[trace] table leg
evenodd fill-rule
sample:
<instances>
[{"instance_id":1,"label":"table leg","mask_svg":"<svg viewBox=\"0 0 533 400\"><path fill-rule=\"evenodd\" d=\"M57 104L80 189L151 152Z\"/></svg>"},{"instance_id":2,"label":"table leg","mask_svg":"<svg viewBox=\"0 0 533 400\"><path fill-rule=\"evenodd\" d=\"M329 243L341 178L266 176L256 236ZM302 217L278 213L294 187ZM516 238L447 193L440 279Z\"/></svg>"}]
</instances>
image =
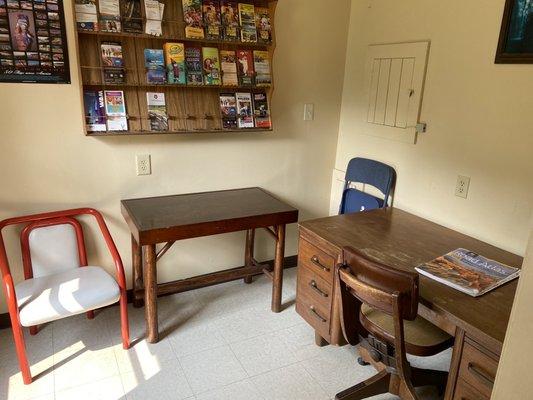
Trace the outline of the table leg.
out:
<instances>
[{"instance_id":1,"label":"table leg","mask_svg":"<svg viewBox=\"0 0 533 400\"><path fill-rule=\"evenodd\" d=\"M252 261L254 254L255 233L255 229L250 229L246 231L245 259L243 264L247 267L252 265ZM244 278L244 283L248 284L252 283L252 276L250 275Z\"/></svg>"},{"instance_id":2,"label":"table leg","mask_svg":"<svg viewBox=\"0 0 533 400\"><path fill-rule=\"evenodd\" d=\"M276 230L277 235L273 277L272 300L271 310L277 313L281 311L282 283L283 285L283 263L284 259L285 239L285 225L277 225Z\"/></svg>"},{"instance_id":3,"label":"table leg","mask_svg":"<svg viewBox=\"0 0 533 400\"><path fill-rule=\"evenodd\" d=\"M132 234L131 238L132 256L133 284L133 305L135 308L139 308L143 306L143 302L142 299L135 298L138 291L143 289L143 280L142 257L142 251L136 240Z\"/></svg>"},{"instance_id":4,"label":"table leg","mask_svg":"<svg viewBox=\"0 0 533 400\"><path fill-rule=\"evenodd\" d=\"M145 308L146 330L146 335L148 343L157 343L159 339L158 328L157 299L157 280L156 257L155 245L148 245L143 246L144 258L144 264Z\"/></svg>"}]
</instances>

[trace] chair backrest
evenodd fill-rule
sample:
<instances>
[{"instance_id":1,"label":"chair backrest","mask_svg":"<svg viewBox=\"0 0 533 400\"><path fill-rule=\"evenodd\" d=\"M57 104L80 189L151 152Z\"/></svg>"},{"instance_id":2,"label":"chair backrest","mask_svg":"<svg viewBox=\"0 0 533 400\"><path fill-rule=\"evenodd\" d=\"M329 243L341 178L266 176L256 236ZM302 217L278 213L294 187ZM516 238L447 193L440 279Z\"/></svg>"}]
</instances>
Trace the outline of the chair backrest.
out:
<instances>
[{"instance_id":1,"label":"chair backrest","mask_svg":"<svg viewBox=\"0 0 533 400\"><path fill-rule=\"evenodd\" d=\"M395 182L396 177L395 170L391 167L383 163L377 161L364 158L355 158L349 161L345 177L345 184L338 214L342 214L378 208L387 207L390 194ZM359 190L350 187L350 183L359 183L371 185L381 191L384 197L383 199L364 193Z\"/></svg>"},{"instance_id":2,"label":"chair backrest","mask_svg":"<svg viewBox=\"0 0 533 400\"><path fill-rule=\"evenodd\" d=\"M343 253L345 268L339 268L339 278L350 293L360 301L375 309L394 316L397 308L398 316L401 320L414 320L417 316L419 298L418 297L419 277L417 273L399 270L379 262L372 260L353 248L345 247Z\"/></svg>"},{"instance_id":3,"label":"chair backrest","mask_svg":"<svg viewBox=\"0 0 533 400\"><path fill-rule=\"evenodd\" d=\"M34 222L27 225L23 230L21 234L21 247L24 269L25 279L40 277L87 265L86 253L82 228L80 222L73 218L64 217Z\"/></svg>"}]
</instances>

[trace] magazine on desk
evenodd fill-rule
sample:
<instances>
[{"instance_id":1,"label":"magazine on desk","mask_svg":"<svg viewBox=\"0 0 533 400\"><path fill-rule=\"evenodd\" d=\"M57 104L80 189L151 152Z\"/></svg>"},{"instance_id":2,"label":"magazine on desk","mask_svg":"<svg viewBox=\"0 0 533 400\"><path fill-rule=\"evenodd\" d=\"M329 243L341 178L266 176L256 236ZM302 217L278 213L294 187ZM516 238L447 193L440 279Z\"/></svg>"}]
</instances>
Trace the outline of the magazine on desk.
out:
<instances>
[{"instance_id":1,"label":"magazine on desk","mask_svg":"<svg viewBox=\"0 0 533 400\"><path fill-rule=\"evenodd\" d=\"M476 297L488 292L519 276L519 269L486 258L478 254L462 248L459 248L445 255L423 264L415 268L419 273L474 297Z\"/></svg>"}]
</instances>

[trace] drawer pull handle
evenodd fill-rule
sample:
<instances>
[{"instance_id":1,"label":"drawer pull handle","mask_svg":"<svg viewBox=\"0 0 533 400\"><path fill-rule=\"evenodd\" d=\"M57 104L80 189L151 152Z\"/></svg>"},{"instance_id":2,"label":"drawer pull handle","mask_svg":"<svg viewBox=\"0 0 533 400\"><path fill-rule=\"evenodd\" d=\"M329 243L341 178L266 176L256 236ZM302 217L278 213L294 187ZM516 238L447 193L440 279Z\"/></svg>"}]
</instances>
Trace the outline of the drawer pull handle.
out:
<instances>
[{"instance_id":1,"label":"drawer pull handle","mask_svg":"<svg viewBox=\"0 0 533 400\"><path fill-rule=\"evenodd\" d=\"M477 378L492 389L494 382L494 378L492 377L486 372L483 369L479 368L474 364L470 362L469 364L468 362L468 371Z\"/></svg>"},{"instance_id":2,"label":"drawer pull handle","mask_svg":"<svg viewBox=\"0 0 533 400\"><path fill-rule=\"evenodd\" d=\"M326 323L327 321L327 320L317 313L314 307L315 306L310 306L309 308L312 314L323 323Z\"/></svg>"},{"instance_id":3,"label":"drawer pull handle","mask_svg":"<svg viewBox=\"0 0 533 400\"><path fill-rule=\"evenodd\" d=\"M311 280L313 281L309 282L309 286L317 293L321 296L327 298L329 294L325 293L319 289L315 280Z\"/></svg>"},{"instance_id":4,"label":"drawer pull handle","mask_svg":"<svg viewBox=\"0 0 533 400\"><path fill-rule=\"evenodd\" d=\"M311 259L312 262L316 265L322 269L326 272L330 272L330 268L329 268L325 266L321 263L320 262L318 256L314 255Z\"/></svg>"}]
</instances>

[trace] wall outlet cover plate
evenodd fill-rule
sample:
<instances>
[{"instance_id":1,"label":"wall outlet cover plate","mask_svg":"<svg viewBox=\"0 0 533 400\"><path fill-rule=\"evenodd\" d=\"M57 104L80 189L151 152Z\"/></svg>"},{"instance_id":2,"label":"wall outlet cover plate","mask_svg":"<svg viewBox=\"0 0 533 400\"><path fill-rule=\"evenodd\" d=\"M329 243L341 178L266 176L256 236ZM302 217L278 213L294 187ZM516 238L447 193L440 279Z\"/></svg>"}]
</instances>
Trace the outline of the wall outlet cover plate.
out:
<instances>
[{"instance_id":1,"label":"wall outlet cover plate","mask_svg":"<svg viewBox=\"0 0 533 400\"><path fill-rule=\"evenodd\" d=\"M455 191L455 195L466 199L468 197L468 193L470 182L470 177L463 176L459 175L457 179L456 187Z\"/></svg>"}]
</instances>

